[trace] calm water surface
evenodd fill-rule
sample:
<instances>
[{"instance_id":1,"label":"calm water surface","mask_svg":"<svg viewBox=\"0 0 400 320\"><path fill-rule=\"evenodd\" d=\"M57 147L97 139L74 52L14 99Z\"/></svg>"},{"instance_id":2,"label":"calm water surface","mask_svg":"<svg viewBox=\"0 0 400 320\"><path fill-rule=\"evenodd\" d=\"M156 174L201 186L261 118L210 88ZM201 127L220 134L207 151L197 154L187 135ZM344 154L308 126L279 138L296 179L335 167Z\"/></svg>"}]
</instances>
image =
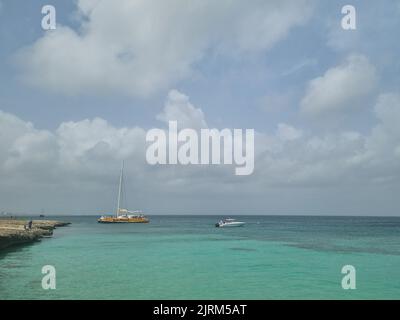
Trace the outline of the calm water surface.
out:
<instances>
[{"instance_id":1,"label":"calm water surface","mask_svg":"<svg viewBox=\"0 0 400 320\"><path fill-rule=\"evenodd\" d=\"M104 225L96 223L96 217L57 217L57 219L73 222L71 226L57 229L53 238L0 253L0 299L294 299L362 299L400 299L400 218L346 217L243 216L236 219L248 222L244 228L220 229L213 226L222 217L204 216L151 216L151 224ZM343 290L341 286L341 267L349 264L355 266L357 271L357 290ZM43 290L41 286L41 268L45 265L54 265L57 272L57 290Z\"/></svg>"}]
</instances>

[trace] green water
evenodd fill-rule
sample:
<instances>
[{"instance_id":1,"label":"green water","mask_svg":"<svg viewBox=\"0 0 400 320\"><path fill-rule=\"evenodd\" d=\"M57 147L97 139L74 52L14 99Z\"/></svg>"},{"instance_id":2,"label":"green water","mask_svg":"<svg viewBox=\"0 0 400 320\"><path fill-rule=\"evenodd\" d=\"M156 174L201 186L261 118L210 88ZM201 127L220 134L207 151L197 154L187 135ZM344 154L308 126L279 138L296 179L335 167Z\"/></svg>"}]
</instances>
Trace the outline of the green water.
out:
<instances>
[{"instance_id":1,"label":"green water","mask_svg":"<svg viewBox=\"0 0 400 320\"><path fill-rule=\"evenodd\" d=\"M333 299L400 299L400 218L314 217L279 217L275 216L237 218L247 222L246 227L227 229L214 228L214 224L220 217L162 216L152 216L150 224L105 225L96 223L96 217L63 217L59 219L73 222L72 226L57 229L53 238L0 253L0 299ZM41 285L42 277L41 268L45 265L53 265L56 269L56 290L44 290ZM342 266L351 264L356 268L356 290L342 290Z\"/></svg>"}]
</instances>

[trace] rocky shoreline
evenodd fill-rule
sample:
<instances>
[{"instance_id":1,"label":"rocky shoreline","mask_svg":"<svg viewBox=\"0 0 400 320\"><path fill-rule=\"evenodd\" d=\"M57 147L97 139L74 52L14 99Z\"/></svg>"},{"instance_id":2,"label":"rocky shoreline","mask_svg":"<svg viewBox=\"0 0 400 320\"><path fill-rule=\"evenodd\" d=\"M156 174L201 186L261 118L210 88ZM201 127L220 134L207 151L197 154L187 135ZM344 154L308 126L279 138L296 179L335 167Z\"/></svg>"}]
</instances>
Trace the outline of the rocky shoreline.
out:
<instances>
[{"instance_id":1,"label":"rocky shoreline","mask_svg":"<svg viewBox=\"0 0 400 320\"><path fill-rule=\"evenodd\" d=\"M69 222L65 222L48 220L33 220L31 229L25 230L24 226L28 224L28 220L10 219L0 219L0 250L15 245L34 242L39 240L44 237L51 237L55 228L60 227L66 226L70 224Z\"/></svg>"}]
</instances>

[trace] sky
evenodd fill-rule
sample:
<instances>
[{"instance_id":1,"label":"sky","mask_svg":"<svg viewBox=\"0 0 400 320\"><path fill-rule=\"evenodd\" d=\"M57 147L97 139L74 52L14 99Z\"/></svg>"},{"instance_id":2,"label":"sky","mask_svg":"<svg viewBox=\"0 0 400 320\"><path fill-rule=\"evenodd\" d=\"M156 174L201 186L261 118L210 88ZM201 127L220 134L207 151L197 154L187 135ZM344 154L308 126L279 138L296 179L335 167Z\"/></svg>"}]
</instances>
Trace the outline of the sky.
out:
<instances>
[{"instance_id":1,"label":"sky","mask_svg":"<svg viewBox=\"0 0 400 320\"><path fill-rule=\"evenodd\" d=\"M86 0L72 1L50 0L0 0L0 212L63 214L101 214L115 211L120 163L125 161L126 205L149 214L228 214L371 215L383 216L400 215L400 43L396 38L400 30L400 0L373 1L261 0L189 0L150 1L146 0ZM146 160L146 133L153 128L167 128L169 120L175 120L184 128L255 129L254 173L247 176L236 176L231 165L149 165ZM343 5L352 5L356 10L356 30L342 29ZM52 5L56 10L56 30L43 30L43 5Z\"/></svg>"}]
</instances>

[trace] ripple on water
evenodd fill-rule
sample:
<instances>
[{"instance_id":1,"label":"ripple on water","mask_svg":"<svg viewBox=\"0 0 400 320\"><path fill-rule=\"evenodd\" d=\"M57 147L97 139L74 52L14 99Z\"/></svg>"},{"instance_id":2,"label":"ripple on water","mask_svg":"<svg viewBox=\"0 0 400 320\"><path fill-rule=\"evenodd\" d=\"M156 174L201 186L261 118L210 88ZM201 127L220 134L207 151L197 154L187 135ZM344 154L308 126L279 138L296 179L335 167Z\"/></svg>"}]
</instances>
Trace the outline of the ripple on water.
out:
<instances>
[{"instance_id":1,"label":"ripple on water","mask_svg":"<svg viewBox=\"0 0 400 320\"><path fill-rule=\"evenodd\" d=\"M317 251L324 252L331 252L348 254L355 253L368 253L373 254L392 255L399 256L400 252L393 250L382 248L366 248L347 246L325 245L307 244L301 243L303 244L286 244L287 246L297 248Z\"/></svg>"},{"instance_id":2,"label":"ripple on water","mask_svg":"<svg viewBox=\"0 0 400 320\"><path fill-rule=\"evenodd\" d=\"M234 248L228 248L231 250L240 251L244 251L253 252L258 250L251 248L232 247Z\"/></svg>"}]
</instances>

